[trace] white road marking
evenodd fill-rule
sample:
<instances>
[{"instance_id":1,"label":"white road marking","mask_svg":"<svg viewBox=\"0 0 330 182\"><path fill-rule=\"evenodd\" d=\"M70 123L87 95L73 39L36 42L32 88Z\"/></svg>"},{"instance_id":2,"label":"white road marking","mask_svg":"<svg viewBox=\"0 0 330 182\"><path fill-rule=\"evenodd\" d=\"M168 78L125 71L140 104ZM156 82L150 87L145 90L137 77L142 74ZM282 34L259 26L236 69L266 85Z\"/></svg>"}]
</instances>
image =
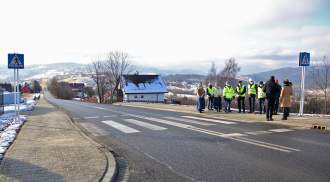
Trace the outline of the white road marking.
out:
<instances>
[{"instance_id":1,"label":"white road marking","mask_svg":"<svg viewBox=\"0 0 330 182\"><path fill-rule=\"evenodd\" d=\"M112 115L110 116L102 116L105 118L117 117L117 115Z\"/></svg>"},{"instance_id":2,"label":"white road marking","mask_svg":"<svg viewBox=\"0 0 330 182\"><path fill-rule=\"evenodd\" d=\"M142 116L130 114L130 116L141 118L148 120L149 120L178 127L188 129L194 131L200 132L201 133L205 133L211 135L225 138L250 144L257 146L266 148L283 152L285 152L289 153L293 151L301 151L298 149L296 149L284 146L273 144L261 141L246 138L242 138L242 137L238 135L242 135L244 134L236 133L235 132L236 137L232 134L230 134L234 136L227 135L223 133L212 131L200 128L195 127L190 125L183 124L156 118Z\"/></svg>"},{"instance_id":3,"label":"white road marking","mask_svg":"<svg viewBox=\"0 0 330 182\"><path fill-rule=\"evenodd\" d=\"M95 106L92 107L103 110L107 110L106 109L101 107Z\"/></svg>"},{"instance_id":4,"label":"white road marking","mask_svg":"<svg viewBox=\"0 0 330 182\"><path fill-rule=\"evenodd\" d=\"M253 131L251 132L245 132L245 134L253 135L266 134L273 133L269 131Z\"/></svg>"},{"instance_id":5,"label":"white road marking","mask_svg":"<svg viewBox=\"0 0 330 182\"><path fill-rule=\"evenodd\" d=\"M269 131L278 133L285 132L294 131L290 129L273 129L271 130L267 130Z\"/></svg>"},{"instance_id":6,"label":"white road marking","mask_svg":"<svg viewBox=\"0 0 330 182\"><path fill-rule=\"evenodd\" d=\"M140 132L140 131L130 127L124 125L116 122L114 121L109 120L107 121L101 121L101 122L106 124L122 132L127 133L135 133Z\"/></svg>"},{"instance_id":7,"label":"white road marking","mask_svg":"<svg viewBox=\"0 0 330 182\"><path fill-rule=\"evenodd\" d=\"M184 122L189 123L196 124L204 126L209 126L216 125L212 123L200 122L188 119L181 118L171 117L163 117L166 119L170 119Z\"/></svg>"},{"instance_id":8,"label":"white road marking","mask_svg":"<svg viewBox=\"0 0 330 182\"><path fill-rule=\"evenodd\" d=\"M249 140L246 140L246 138L230 138L233 140L242 142L258 146L270 149L276 150L278 151L290 153L292 151L284 149L285 148L287 148L283 146L283 148L281 147L275 147L270 145L264 144L257 142L253 142Z\"/></svg>"},{"instance_id":9,"label":"white road marking","mask_svg":"<svg viewBox=\"0 0 330 182\"><path fill-rule=\"evenodd\" d=\"M133 119L125 119L124 121L137 125L143 127L153 130L159 131L162 130L166 130L167 128L155 125L148 123Z\"/></svg>"},{"instance_id":10,"label":"white road marking","mask_svg":"<svg viewBox=\"0 0 330 182\"><path fill-rule=\"evenodd\" d=\"M182 128L189 128L193 127L193 126L185 124L174 122L162 119L150 117L143 117L142 119L150 120L151 121L158 122L164 124L170 125Z\"/></svg>"},{"instance_id":11,"label":"white road marking","mask_svg":"<svg viewBox=\"0 0 330 182\"><path fill-rule=\"evenodd\" d=\"M231 133L227 134L222 134L221 137L226 137L224 138L231 137L237 137L246 136L246 135L239 133Z\"/></svg>"},{"instance_id":12,"label":"white road marking","mask_svg":"<svg viewBox=\"0 0 330 182\"><path fill-rule=\"evenodd\" d=\"M202 133L210 134L210 135L222 137L220 136L224 134L224 133L217 132L203 129L201 128L194 127L190 125L182 124L160 119L147 117L139 115L129 114L128 114L124 112L116 111L112 111L114 112L127 115L133 117L139 118L146 119L148 120L153 119L153 121L159 122L183 128ZM269 143L251 139L240 137L227 137L227 139L230 139L235 141L239 141L243 143L251 144L257 146L266 148L283 152L285 152L289 153L293 151L301 151L298 149L296 149L279 145Z\"/></svg>"},{"instance_id":13,"label":"white road marking","mask_svg":"<svg viewBox=\"0 0 330 182\"><path fill-rule=\"evenodd\" d=\"M81 119L78 117L73 117L72 119L77 120Z\"/></svg>"},{"instance_id":14,"label":"white road marking","mask_svg":"<svg viewBox=\"0 0 330 182\"><path fill-rule=\"evenodd\" d=\"M84 122L79 123L87 130L93 134L91 135L98 136L104 136L109 134L111 133L98 127L95 124Z\"/></svg>"},{"instance_id":15,"label":"white road marking","mask_svg":"<svg viewBox=\"0 0 330 182\"><path fill-rule=\"evenodd\" d=\"M220 123L225 124L236 124L235 122L225 121L214 119L200 117L188 116L182 116L180 117L188 118L192 119L201 120L212 122Z\"/></svg>"},{"instance_id":16,"label":"white road marking","mask_svg":"<svg viewBox=\"0 0 330 182\"><path fill-rule=\"evenodd\" d=\"M283 148L288 150L299 151L301 150L297 149L296 149L288 147L283 146L270 143L256 140L248 138L241 138L241 139L254 142L257 143L268 145L279 148Z\"/></svg>"},{"instance_id":17,"label":"white road marking","mask_svg":"<svg viewBox=\"0 0 330 182\"><path fill-rule=\"evenodd\" d=\"M98 116L92 116L88 117L84 117L84 119L95 119L100 117Z\"/></svg>"}]
</instances>

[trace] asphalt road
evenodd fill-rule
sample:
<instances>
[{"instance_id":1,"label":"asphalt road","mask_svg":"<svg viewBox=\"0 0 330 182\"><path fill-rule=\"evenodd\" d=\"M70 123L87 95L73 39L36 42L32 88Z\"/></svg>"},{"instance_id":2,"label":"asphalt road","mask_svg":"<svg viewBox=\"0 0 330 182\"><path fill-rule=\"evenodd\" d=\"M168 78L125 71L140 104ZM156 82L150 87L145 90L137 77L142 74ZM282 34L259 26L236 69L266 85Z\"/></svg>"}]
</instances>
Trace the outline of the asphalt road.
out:
<instances>
[{"instance_id":1,"label":"asphalt road","mask_svg":"<svg viewBox=\"0 0 330 182\"><path fill-rule=\"evenodd\" d=\"M191 115L177 112L161 111L139 108L98 104L83 103L76 101L68 101L56 99L48 96L48 100L65 109L79 125L83 127L95 140L113 149L122 168L119 178L120 182L126 179L130 181L223 181L272 181L277 182L281 181L314 182L321 181L330 182L330 132L297 128L289 128L278 125L255 123L231 122L220 120L209 120L197 115Z\"/></svg>"}]
</instances>

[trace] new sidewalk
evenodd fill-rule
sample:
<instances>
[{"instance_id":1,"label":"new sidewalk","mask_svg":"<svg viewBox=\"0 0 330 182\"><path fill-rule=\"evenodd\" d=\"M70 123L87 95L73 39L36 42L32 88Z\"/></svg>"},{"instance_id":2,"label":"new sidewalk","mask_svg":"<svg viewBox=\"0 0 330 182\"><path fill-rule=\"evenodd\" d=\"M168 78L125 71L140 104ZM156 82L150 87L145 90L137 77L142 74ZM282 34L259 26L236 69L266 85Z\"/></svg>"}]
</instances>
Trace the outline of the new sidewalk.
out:
<instances>
[{"instance_id":1,"label":"new sidewalk","mask_svg":"<svg viewBox=\"0 0 330 182\"><path fill-rule=\"evenodd\" d=\"M19 133L18 137L7 152L0 166L0 181L87 181L99 181L110 168L114 168L115 162L113 157L108 155L99 149L100 147L82 134L80 130L72 124L69 117L64 113L50 104L42 98L37 105L35 111L28 115L28 120L24 125Z\"/></svg>"}]
</instances>

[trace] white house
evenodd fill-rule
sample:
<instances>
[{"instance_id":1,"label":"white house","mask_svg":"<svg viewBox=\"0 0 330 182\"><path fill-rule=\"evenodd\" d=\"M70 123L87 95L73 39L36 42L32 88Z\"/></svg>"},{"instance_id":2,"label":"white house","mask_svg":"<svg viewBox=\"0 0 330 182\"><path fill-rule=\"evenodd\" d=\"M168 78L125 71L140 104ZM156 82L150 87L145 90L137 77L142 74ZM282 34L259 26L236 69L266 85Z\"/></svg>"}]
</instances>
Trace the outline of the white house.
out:
<instances>
[{"instance_id":1,"label":"white house","mask_svg":"<svg viewBox=\"0 0 330 182\"><path fill-rule=\"evenodd\" d=\"M167 88L165 83L162 79L160 75L144 75L134 74L132 75L123 75L123 87L124 101L129 102L164 102L164 94L167 93Z\"/></svg>"}]
</instances>

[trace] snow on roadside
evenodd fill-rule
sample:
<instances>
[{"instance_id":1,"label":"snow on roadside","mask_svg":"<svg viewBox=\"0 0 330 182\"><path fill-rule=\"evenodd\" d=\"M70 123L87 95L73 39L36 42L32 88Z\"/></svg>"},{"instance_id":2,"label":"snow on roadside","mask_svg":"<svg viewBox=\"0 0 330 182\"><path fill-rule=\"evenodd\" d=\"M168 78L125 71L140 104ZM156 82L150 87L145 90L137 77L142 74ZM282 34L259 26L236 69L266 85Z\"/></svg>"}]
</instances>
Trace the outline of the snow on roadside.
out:
<instances>
[{"instance_id":1,"label":"snow on roadside","mask_svg":"<svg viewBox=\"0 0 330 182\"><path fill-rule=\"evenodd\" d=\"M27 119L27 118L28 117L20 115L20 120L16 120L15 117L15 106L13 105L8 105L10 106L5 106L4 109L5 114L1 115L0 116L0 160L2 159L5 153L11 144L12 144L16 137L20 129L23 124ZM36 104L37 103L33 100L29 100L24 103L20 104L20 111L33 111Z\"/></svg>"},{"instance_id":2,"label":"snow on roadside","mask_svg":"<svg viewBox=\"0 0 330 182\"><path fill-rule=\"evenodd\" d=\"M0 117L0 160L2 159L4 154L15 139L20 129L23 124L27 119L27 117L22 115L20 116L20 120L15 120L15 114L13 113L8 113L1 116Z\"/></svg>"},{"instance_id":3,"label":"snow on roadside","mask_svg":"<svg viewBox=\"0 0 330 182\"><path fill-rule=\"evenodd\" d=\"M37 103L33 100L27 100L29 101L25 101L27 102L25 103L20 104L20 111L24 112L25 111L30 111L34 110L34 108L36 104ZM7 113L15 112L15 106L13 105L8 105L10 106L5 106L4 108L4 112Z\"/></svg>"}]
</instances>

